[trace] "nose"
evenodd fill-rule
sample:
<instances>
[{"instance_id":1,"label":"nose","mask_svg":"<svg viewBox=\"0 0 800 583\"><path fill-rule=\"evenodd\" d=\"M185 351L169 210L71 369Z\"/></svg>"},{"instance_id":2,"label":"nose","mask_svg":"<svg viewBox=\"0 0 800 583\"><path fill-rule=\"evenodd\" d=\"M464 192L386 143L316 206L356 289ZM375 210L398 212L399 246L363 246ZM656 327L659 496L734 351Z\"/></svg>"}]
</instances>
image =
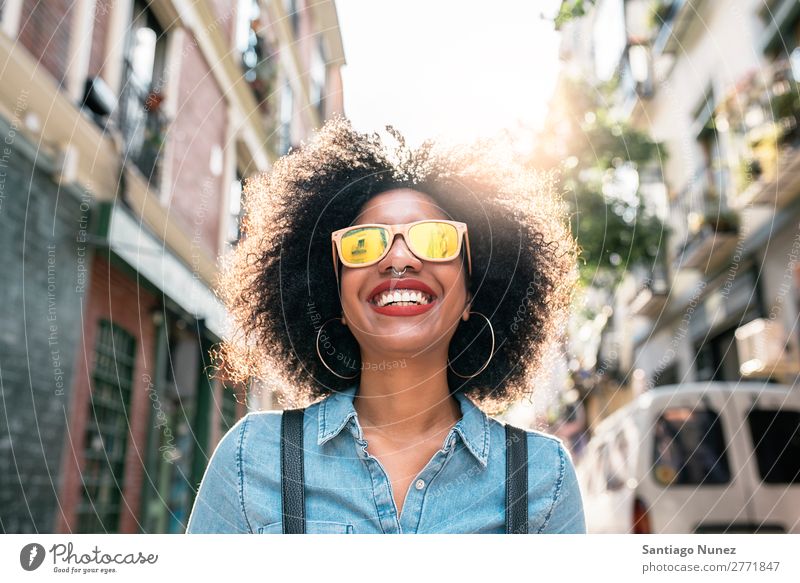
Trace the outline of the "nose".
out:
<instances>
[{"instance_id":1,"label":"nose","mask_svg":"<svg viewBox=\"0 0 800 583\"><path fill-rule=\"evenodd\" d=\"M392 242L391 247L387 255L380 261L379 268L381 271L385 271L393 267L399 272L409 267L418 271L422 268L422 261L413 254L407 244L402 234L398 233Z\"/></svg>"}]
</instances>

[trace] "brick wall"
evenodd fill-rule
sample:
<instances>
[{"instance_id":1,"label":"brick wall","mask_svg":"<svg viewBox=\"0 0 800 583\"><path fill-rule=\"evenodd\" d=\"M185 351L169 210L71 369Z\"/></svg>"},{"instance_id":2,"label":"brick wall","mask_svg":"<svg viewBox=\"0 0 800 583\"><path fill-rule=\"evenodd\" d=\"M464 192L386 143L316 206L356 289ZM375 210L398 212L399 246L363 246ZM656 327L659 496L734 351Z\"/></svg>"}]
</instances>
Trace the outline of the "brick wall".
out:
<instances>
[{"instance_id":1,"label":"brick wall","mask_svg":"<svg viewBox=\"0 0 800 583\"><path fill-rule=\"evenodd\" d=\"M150 312L157 304L157 299L110 262L105 251L97 250L91 269L91 279L86 306L83 316L83 337L73 383L73 396L69 419L69 434L65 440L62 470L63 483L59 498L63 510L56 519L56 532L73 532L77 524L77 509L81 499L80 469L83 465L86 425L89 420L91 377L94 366L94 349L100 319L110 319L136 338L136 359L134 367L129 414L129 439L126 450L119 533L135 533L139 531L140 495L142 488L148 425L151 409L147 391L146 375L153 377L155 365L155 330Z\"/></svg>"},{"instance_id":2,"label":"brick wall","mask_svg":"<svg viewBox=\"0 0 800 583\"><path fill-rule=\"evenodd\" d=\"M36 60L55 77L60 84L64 79L68 64L69 52L70 33L72 26L73 0L24 0L22 11L19 34L19 40L31 53Z\"/></svg>"},{"instance_id":3,"label":"brick wall","mask_svg":"<svg viewBox=\"0 0 800 583\"><path fill-rule=\"evenodd\" d=\"M172 141L167 155L171 155L171 187L170 212L193 242L193 247L204 250L213 257L217 256L224 187L221 175L213 176L211 169L212 152L215 145L222 149L234 146L225 142L227 115L227 105L203 55L191 38L187 34L181 65L176 116L169 129L169 137Z\"/></svg>"},{"instance_id":4,"label":"brick wall","mask_svg":"<svg viewBox=\"0 0 800 583\"><path fill-rule=\"evenodd\" d=\"M80 201L67 192L58 190L45 171L35 170L30 158L17 147L23 138L16 136L7 153L0 147L0 263L4 267L0 281L0 410L0 531L11 533L52 532L52 518L57 506L57 490L72 372L78 347L82 296L75 291L79 280L76 236L81 219ZM1 134L9 138L8 126L0 119Z\"/></svg>"},{"instance_id":5,"label":"brick wall","mask_svg":"<svg viewBox=\"0 0 800 583\"><path fill-rule=\"evenodd\" d=\"M106 50L107 37L109 29L112 6L115 0L96 0L96 3L93 24L88 76L99 76L103 68Z\"/></svg>"},{"instance_id":6,"label":"brick wall","mask_svg":"<svg viewBox=\"0 0 800 583\"><path fill-rule=\"evenodd\" d=\"M214 24L222 33L222 35L228 42L229 46L233 46L236 29L237 11L237 2L229 0L210 0L211 8L215 17Z\"/></svg>"},{"instance_id":7,"label":"brick wall","mask_svg":"<svg viewBox=\"0 0 800 583\"><path fill-rule=\"evenodd\" d=\"M334 112L344 113L343 94L343 90L341 73L341 69L337 67L330 67L326 76L325 99L325 113L326 117L331 117Z\"/></svg>"}]
</instances>

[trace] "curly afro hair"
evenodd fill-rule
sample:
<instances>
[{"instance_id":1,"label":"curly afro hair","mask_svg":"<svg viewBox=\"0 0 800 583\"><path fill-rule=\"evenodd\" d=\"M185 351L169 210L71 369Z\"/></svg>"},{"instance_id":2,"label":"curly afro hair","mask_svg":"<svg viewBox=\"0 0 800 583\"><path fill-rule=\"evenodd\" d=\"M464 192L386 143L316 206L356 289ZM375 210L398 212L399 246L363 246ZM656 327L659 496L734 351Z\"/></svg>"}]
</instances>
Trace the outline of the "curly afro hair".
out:
<instances>
[{"instance_id":1,"label":"curly afro hair","mask_svg":"<svg viewBox=\"0 0 800 583\"><path fill-rule=\"evenodd\" d=\"M429 139L413 151L394 127L385 127L397 143L387 145L378 133L357 133L347 119L337 114L305 142L276 161L270 171L245 180L243 238L222 269L218 290L232 317L233 332L215 351L217 369L226 380L241 384L257 378L278 389L278 400L310 401L358 382L360 354L355 337L341 323L324 326L326 346L335 346L336 356L326 356L326 363L344 376L357 376L351 381L334 376L318 359L317 332L328 319L341 317L342 310L332 262L331 232L353 223L365 203L378 193L397 188L409 188L428 194L451 219L468 223L473 273L467 284L473 296L472 309L486 315L492 323L496 342L494 355L483 372L467 380L447 372L451 392L464 391L488 414L500 412L511 403L533 392L533 383L563 331L575 287L577 247L569 229L566 206L556 192L554 175L530 170L497 147L499 142L481 139L469 144L443 146ZM484 318L472 317L466 322L460 320L450 346L450 365L464 376L480 369L487 359L492 340Z\"/></svg>"}]
</instances>

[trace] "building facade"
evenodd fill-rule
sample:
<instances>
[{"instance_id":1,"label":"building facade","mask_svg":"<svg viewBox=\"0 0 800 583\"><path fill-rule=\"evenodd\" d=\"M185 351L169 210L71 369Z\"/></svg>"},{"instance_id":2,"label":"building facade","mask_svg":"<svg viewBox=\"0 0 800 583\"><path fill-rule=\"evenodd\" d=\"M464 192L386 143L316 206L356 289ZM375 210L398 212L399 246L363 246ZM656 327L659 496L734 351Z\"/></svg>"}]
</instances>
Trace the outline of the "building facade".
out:
<instances>
[{"instance_id":1,"label":"building facade","mask_svg":"<svg viewBox=\"0 0 800 583\"><path fill-rule=\"evenodd\" d=\"M250 408L270 407L268 389L256 400L244 387L227 386L209 374L209 349L224 336L227 316L213 292L219 258L236 246L241 224L241 180L269 169L272 162L343 106L340 70L344 57L334 2L280 1L91 0L44 2L9 0L0 7L0 56L6 65L0 85L0 234L8 275L1 284L3 329L0 345L0 377L4 411L0 425L0 523L5 532L182 532L209 456L225 431Z\"/></svg>"},{"instance_id":2,"label":"building facade","mask_svg":"<svg viewBox=\"0 0 800 583\"><path fill-rule=\"evenodd\" d=\"M667 228L662 256L650 266L632 268L615 294L604 339L612 343L620 371L612 393L625 396L620 403L653 386L704 380L736 381L754 379L793 383L800 368L798 323L800 290L800 184L796 167L800 160L800 93L800 4L791 0L716 2L701 0L666 0L654 3L641 0L598 0L586 16L565 26L563 53L567 66L598 82L613 81L616 85L613 107L619 115L663 144L665 153L654 181L662 184L662 199L649 202L664 209ZM609 413L615 406L602 406L600 413Z\"/></svg>"}]
</instances>

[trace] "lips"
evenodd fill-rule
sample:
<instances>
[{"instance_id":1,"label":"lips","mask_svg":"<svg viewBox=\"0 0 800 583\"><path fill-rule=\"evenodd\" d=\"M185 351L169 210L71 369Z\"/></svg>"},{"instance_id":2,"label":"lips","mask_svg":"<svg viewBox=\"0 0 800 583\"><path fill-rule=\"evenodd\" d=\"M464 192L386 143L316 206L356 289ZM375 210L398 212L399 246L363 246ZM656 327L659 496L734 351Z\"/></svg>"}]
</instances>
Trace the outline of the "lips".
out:
<instances>
[{"instance_id":1,"label":"lips","mask_svg":"<svg viewBox=\"0 0 800 583\"><path fill-rule=\"evenodd\" d=\"M388 290L392 291L402 289L415 290L420 291L430 296L433 300L437 300L437 295L430 287L419 280L411 278L392 278L394 279L384 280L371 291L368 297L368 301L372 303L377 295Z\"/></svg>"},{"instance_id":2,"label":"lips","mask_svg":"<svg viewBox=\"0 0 800 583\"><path fill-rule=\"evenodd\" d=\"M370 293L367 302L371 308L380 314L387 316L414 316L425 313L432 308L439 299L432 289L417 279L405 278L399 279L389 279L382 282L376 286ZM396 290L413 290L421 292L429 296L431 300L426 304L415 304L401 305L397 304L381 306L375 303L376 297L384 292Z\"/></svg>"}]
</instances>

